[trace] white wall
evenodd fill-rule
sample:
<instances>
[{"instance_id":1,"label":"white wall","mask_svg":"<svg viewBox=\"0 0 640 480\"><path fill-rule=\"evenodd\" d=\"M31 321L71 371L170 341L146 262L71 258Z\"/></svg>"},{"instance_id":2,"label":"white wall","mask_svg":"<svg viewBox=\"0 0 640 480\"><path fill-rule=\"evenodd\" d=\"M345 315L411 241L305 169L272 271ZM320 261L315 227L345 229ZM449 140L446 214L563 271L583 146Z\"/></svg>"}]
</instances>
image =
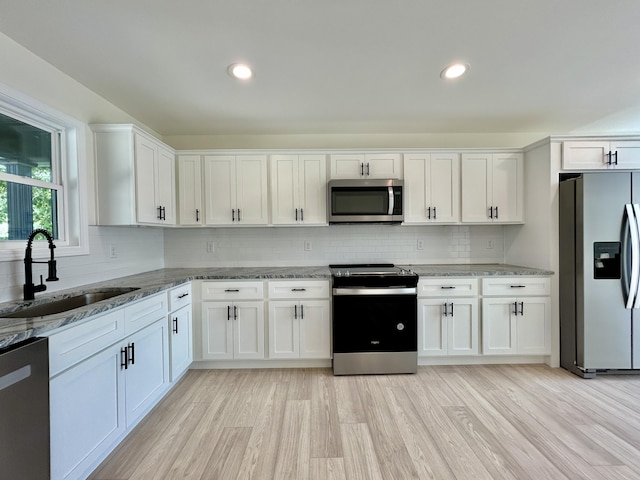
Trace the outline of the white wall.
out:
<instances>
[{"instance_id":1,"label":"white wall","mask_svg":"<svg viewBox=\"0 0 640 480\"><path fill-rule=\"evenodd\" d=\"M100 281L162 268L164 264L164 246L162 229L119 227L89 227L90 255L57 258L58 282L45 282L48 293ZM20 261L0 262L0 302L21 299L23 294L22 287L24 283L24 263ZM47 276L47 264L35 264L33 269L34 283L39 283L39 275ZM110 258L110 245L116 245L116 258Z\"/></svg>"},{"instance_id":2,"label":"white wall","mask_svg":"<svg viewBox=\"0 0 640 480\"><path fill-rule=\"evenodd\" d=\"M400 226L378 225L335 225L327 227L304 227L169 229L165 230L165 267L266 266L281 265L285 266L322 265L337 263L389 262L399 264L424 263L500 263L504 261L503 226ZM207 253L207 244L213 240L215 247L214 253ZM417 250L417 239L423 240L424 250ZM305 251L304 246L306 240L311 241L311 251ZM490 249L486 249L489 239L494 246Z\"/></svg>"}]
</instances>

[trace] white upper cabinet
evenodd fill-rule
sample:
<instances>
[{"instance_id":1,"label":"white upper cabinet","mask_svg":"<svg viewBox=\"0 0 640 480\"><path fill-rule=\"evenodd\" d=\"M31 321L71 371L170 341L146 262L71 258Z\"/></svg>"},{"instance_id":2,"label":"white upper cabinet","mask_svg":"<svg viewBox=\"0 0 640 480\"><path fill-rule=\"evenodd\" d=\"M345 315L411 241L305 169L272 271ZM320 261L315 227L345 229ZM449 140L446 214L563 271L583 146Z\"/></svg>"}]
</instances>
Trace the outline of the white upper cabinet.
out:
<instances>
[{"instance_id":1,"label":"white upper cabinet","mask_svg":"<svg viewBox=\"0 0 640 480\"><path fill-rule=\"evenodd\" d=\"M523 223L524 179L523 171L524 163L522 153L509 153L499 154L483 153L473 154L462 154L461 169L461 189L462 193L461 216L462 223Z\"/></svg>"},{"instance_id":2,"label":"white upper cabinet","mask_svg":"<svg viewBox=\"0 0 640 480\"><path fill-rule=\"evenodd\" d=\"M268 225L267 159L266 155L225 156L205 155L204 160L205 222L208 225Z\"/></svg>"},{"instance_id":3,"label":"white upper cabinet","mask_svg":"<svg viewBox=\"0 0 640 480\"><path fill-rule=\"evenodd\" d=\"M177 159L178 181L178 220L180 225L203 225L202 189L202 164L200 155L178 155Z\"/></svg>"},{"instance_id":4,"label":"white upper cabinet","mask_svg":"<svg viewBox=\"0 0 640 480\"><path fill-rule=\"evenodd\" d=\"M404 224L434 224L458 223L460 219L459 203L460 191L460 159L458 153L421 153L419 154L404 154Z\"/></svg>"},{"instance_id":5,"label":"white upper cabinet","mask_svg":"<svg viewBox=\"0 0 640 480\"><path fill-rule=\"evenodd\" d=\"M401 154L391 153L376 153L374 154L334 154L330 155L330 174L332 179L351 179L358 178L381 179L403 179Z\"/></svg>"},{"instance_id":6,"label":"white upper cabinet","mask_svg":"<svg viewBox=\"0 0 640 480\"><path fill-rule=\"evenodd\" d=\"M133 225L137 224L150 225L172 225L176 224L175 189L175 152L171 148L132 125L93 125L96 156L96 178L98 225Z\"/></svg>"},{"instance_id":7,"label":"white upper cabinet","mask_svg":"<svg viewBox=\"0 0 640 480\"><path fill-rule=\"evenodd\" d=\"M640 141L627 141L623 140L615 141L605 141L567 141L563 142L562 151L562 163L563 169L572 170L601 169L636 169L640 168Z\"/></svg>"},{"instance_id":8,"label":"white upper cabinet","mask_svg":"<svg viewBox=\"0 0 640 480\"><path fill-rule=\"evenodd\" d=\"M271 184L270 183L272 225L327 225L326 210L327 203L326 160L326 155L271 155L270 160Z\"/></svg>"}]
</instances>

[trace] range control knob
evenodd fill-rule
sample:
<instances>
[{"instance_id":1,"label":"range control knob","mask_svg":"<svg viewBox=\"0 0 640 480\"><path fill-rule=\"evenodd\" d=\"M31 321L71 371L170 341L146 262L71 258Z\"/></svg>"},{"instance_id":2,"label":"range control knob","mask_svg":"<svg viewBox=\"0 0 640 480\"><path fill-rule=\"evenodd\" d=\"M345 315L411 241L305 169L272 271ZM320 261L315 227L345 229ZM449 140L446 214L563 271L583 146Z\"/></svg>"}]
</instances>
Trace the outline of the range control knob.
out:
<instances>
[{"instance_id":1,"label":"range control knob","mask_svg":"<svg viewBox=\"0 0 640 480\"><path fill-rule=\"evenodd\" d=\"M396 328L400 331L404 330L405 327L403 323L398 323Z\"/></svg>"}]
</instances>

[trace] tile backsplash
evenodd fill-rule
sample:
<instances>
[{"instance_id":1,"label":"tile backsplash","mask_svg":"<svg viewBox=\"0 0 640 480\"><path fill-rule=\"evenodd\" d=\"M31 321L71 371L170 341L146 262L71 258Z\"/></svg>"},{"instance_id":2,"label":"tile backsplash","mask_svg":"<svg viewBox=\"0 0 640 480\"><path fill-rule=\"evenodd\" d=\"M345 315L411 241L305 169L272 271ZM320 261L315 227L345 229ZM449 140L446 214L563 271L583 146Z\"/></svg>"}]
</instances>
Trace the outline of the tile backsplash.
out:
<instances>
[{"instance_id":1,"label":"tile backsplash","mask_svg":"<svg viewBox=\"0 0 640 480\"><path fill-rule=\"evenodd\" d=\"M504 235L502 226L401 226L379 225L335 225L327 227L219 228L187 229L166 229L164 235L165 267L171 268L176 267L302 265L323 265L331 263L350 263L387 262L400 264L423 263L502 263L504 259Z\"/></svg>"}]
</instances>

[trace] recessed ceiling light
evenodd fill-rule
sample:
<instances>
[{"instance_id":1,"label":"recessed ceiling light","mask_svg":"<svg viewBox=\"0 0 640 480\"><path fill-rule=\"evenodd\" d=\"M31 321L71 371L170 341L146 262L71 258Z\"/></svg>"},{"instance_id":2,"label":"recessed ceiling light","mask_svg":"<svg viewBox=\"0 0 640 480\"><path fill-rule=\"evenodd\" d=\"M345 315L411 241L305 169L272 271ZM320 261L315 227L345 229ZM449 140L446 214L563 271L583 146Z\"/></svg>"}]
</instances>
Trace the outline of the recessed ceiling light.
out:
<instances>
[{"instance_id":1,"label":"recessed ceiling light","mask_svg":"<svg viewBox=\"0 0 640 480\"><path fill-rule=\"evenodd\" d=\"M228 73L234 78L242 80L246 80L252 78L254 75L251 67L246 64L238 63L228 66Z\"/></svg>"},{"instance_id":2,"label":"recessed ceiling light","mask_svg":"<svg viewBox=\"0 0 640 480\"><path fill-rule=\"evenodd\" d=\"M458 63L454 63L446 67L440 74L441 78L446 79L453 79L458 78L463 75L469 70L470 66L467 64Z\"/></svg>"}]
</instances>

